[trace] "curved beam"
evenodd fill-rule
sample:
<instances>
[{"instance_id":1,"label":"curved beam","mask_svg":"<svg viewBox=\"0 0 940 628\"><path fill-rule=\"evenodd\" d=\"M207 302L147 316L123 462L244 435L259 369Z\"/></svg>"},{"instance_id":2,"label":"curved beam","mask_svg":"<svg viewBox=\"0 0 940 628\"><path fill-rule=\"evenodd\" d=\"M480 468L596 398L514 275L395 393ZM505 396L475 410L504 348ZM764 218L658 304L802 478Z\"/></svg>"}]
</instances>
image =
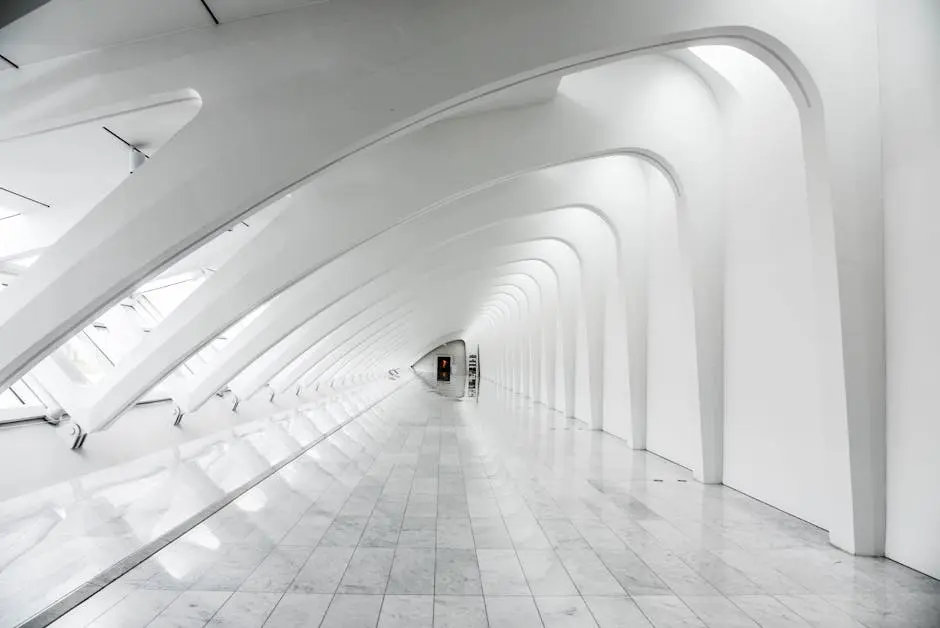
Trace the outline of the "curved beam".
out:
<instances>
[{"instance_id":1,"label":"curved beam","mask_svg":"<svg viewBox=\"0 0 940 628\"><path fill-rule=\"evenodd\" d=\"M162 371L231 324L237 315L254 307L266 297L301 278L310 268L329 260L345 232L354 227L350 214L388 206L404 220L418 207L434 208L439 199L480 186L481 170L495 174L482 181L498 182L505 179L504 172L518 171L527 163L530 170L545 161L545 155L532 150L542 145L530 146L533 139L552 136L551 149L560 162L615 145L628 146L637 141L676 152L662 142L666 132L661 116L647 120L618 117L613 123L591 117L563 102L539 116L495 114L484 120L455 120L425 130L434 141L429 147L425 133L417 133L363 156L348 168L329 172L303 192L295 193L291 205L236 257L218 271L147 338L130 357L124 360L102 386L131 386L116 409L95 409L95 414L115 414L132 401L137 392L147 390L163 377ZM496 124L484 137L500 138L501 145L514 136L512 142L491 153L503 156L500 164L491 160L448 163L458 176L434 177L444 183L436 185L403 185L407 180L400 168L406 165L415 177L425 178L428 172L440 168L439 151L433 146L478 142L484 128ZM347 197L350 187L345 180L352 165L374 172L382 172L393 179L355 186L363 198L333 201L330 189L342 190ZM349 206L342 213L343 224L332 224L337 220L305 206L304 197L326 208L336 202ZM693 120L708 103L704 98L684 98ZM695 180L713 186L717 177L708 176L707 164L719 162L713 154L701 166L707 169ZM691 74L685 66L671 60L662 64L663 71ZM699 159L691 149L679 155L683 163ZM322 234L330 241L310 242L310 234ZM565 143L556 141L559 134L578 138ZM385 233L386 238L401 236L402 228ZM705 92L697 82L689 84L692 91ZM390 159L400 166L379 165ZM695 197L688 183L682 188ZM569 203L583 202L583 198L573 198ZM486 196L486 188L473 196ZM609 94L594 96L605 101ZM525 154L520 154L520 146L526 146ZM446 183L451 190L440 189ZM637 80L651 80L641 75Z\"/></svg>"},{"instance_id":2,"label":"curved beam","mask_svg":"<svg viewBox=\"0 0 940 628\"><path fill-rule=\"evenodd\" d=\"M281 354L266 361L263 368L253 372L249 369L236 377L232 384L234 388L249 396L271 379L291 362L296 359L314 342L324 336L332 333L347 320L366 310L384 296L378 297L363 308L357 309L359 303L369 301L369 294L382 295L393 294L409 281L414 281L412 274L396 269L389 274L365 284L353 295L354 299L346 298L335 301L301 328L304 333L284 339L290 341L289 346L281 347ZM467 266L466 261L481 253L477 248L476 241L480 238L472 238L458 244L456 252L448 258L443 266L434 266L432 270L418 275L426 280L441 273L447 273L455 262L459 266ZM419 255L417 261L402 264L407 268L421 268L427 265L425 261L434 259L436 247L426 254ZM245 362L244 358L229 354L222 357L222 363L230 367L236 362ZM365 295L362 302L359 297ZM250 329L242 333L251 333Z\"/></svg>"},{"instance_id":3,"label":"curved beam","mask_svg":"<svg viewBox=\"0 0 940 628\"><path fill-rule=\"evenodd\" d=\"M329 355L320 361L319 366L314 366L304 379L307 384L317 378L321 377L332 365L329 361ZM344 349L348 344L355 341L362 332L354 332L354 333L345 340L343 345L334 348L331 355L337 353L348 356L353 355L351 350ZM435 304L439 299L441 293L447 294L447 290L421 294L422 299ZM445 282L445 286L452 289L456 292L455 296L466 299L466 287L462 284L456 288L451 284ZM483 281L493 281L492 279L486 280L486 270L472 269L465 274L473 274L481 276ZM415 307L414 311L425 314L428 308L426 304L424 307ZM356 344L357 350L365 340ZM379 334L373 333L368 339L373 338ZM470 296L471 301L476 297ZM439 313L436 318L441 318ZM459 303L460 299L455 300Z\"/></svg>"},{"instance_id":4,"label":"curved beam","mask_svg":"<svg viewBox=\"0 0 940 628\"><path fill-rule=\"evenodd\" d=\"M322 272L315 273L263 312L248 328L262 328L266 332L258 340L256 336L240 334L225 349L220 356L224 368L229 369L225 377L202 389L201 395L211 395L248 364L230 359L244 342L256 341L249 357L254 359L309 317L305 314L313 303L317 304L315 312L349 292L349 286L374 278L386 264L385 260L406 257L412 250L419 249L432 233L444 238L450 234L475 231L485 227L488 220L497 220L501 211L512 204L494 206L485 204L486 199L475 199L474 211L461 211L458 218L448 212L427 214L422 220L409 223L398 233L370 241L358 255L344 256ZM155 373L169 372L198 348L192 348L184 354L178 354L169 364L150 359L143 370L131 370L134 363L140 369L144 364L135 361L134 356L147 356L145 343L150 344L160 336L161 325L141 343L142 352L132 354L119 363L115 373L119 382L112 383L100 400L86 412L79 412L77 418L89 432L104 428L136 399L143 383L155 376L146 374L151 370ZM531 227L527 232L539 238L539 232ZM524 214L532 212L528 205L517 205L525 208ZM520 199L525 197L520 189L515 195ZM557 216L566 210L557 210L551 214ZM231 290L229 294L238 294L239 290ZM526 229L524 222L517 229ZM583 211L572 207L574 213ZM186 307L187 300L179 308ZM592 248L599 250L594 242ZM278 326L269 322L278 321ZM130 387L134 381L138 386Z\"/></svg>"}]
</instances>

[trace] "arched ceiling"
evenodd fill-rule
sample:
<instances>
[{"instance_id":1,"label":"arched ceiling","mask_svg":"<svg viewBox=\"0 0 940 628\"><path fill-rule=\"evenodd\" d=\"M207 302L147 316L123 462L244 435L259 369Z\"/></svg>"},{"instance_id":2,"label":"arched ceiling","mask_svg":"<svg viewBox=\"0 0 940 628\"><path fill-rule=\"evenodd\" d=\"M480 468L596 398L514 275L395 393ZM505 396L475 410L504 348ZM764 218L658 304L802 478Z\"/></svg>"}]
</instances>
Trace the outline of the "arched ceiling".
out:
<instances>
[{"instance_id":1,"label":"arched ceiling","mask_svg":"<svg viewBox=\"0 0 940 628\"><path fill-rule=\"evenodd\" d=\"M864 194L866 168L832 168L870 151L876 139L864 124L877 116L877 71L842 80L846 67L878 67L870 23L852 19L851 0L835 0L823 11L811 0L765 2L701 0L692 11L682 0L543 0L416 3L391 1L249 3L233 0L173 0L168 4L89 1L110 19L65 0L53 0L0 30L0 53L22 60L19 68L0 70L0 151L74 135L79 144L100 122L139 117L152 140L127 127L128 143L156 141L160 149L131 175L117 175L109 157L82 162L90 179L59 190L77 209L11 256L42 253L0 293L0 390L15 382L80 330L148 280L172 270L212 269L204 281L69 410L88 432L105 428L195 353L264 304L270 304L202 372L171 393L180 403L193 407L233 382L250 393L275 380L279 386L405 363L436 338L457 333L510 335L541 312L543 296L556 291L564 352L585 363L590 419L603 427L603 345L608 301L624 309L631 378L640 377L645 356L643 264L647 219L660 211L674 214L692 301L702 445L695 475L706 482L720 481L723 362L722 230L736 139L730 118L743 98L717 60L677 51L707 41L750 52L782 81L801 125L819 283L830 375L847 398L828 399L830 413L864 429L873 419L863 408L884 406L868 386L880 360L842 362L842 356L883 356L879 317L882 294L856 262L859 252L879 243L878 231L853 229L857 215L879 225L878 193ZM865 468L866 442L840 438L840 494L847 504L864 497L850 480ZM565 411L575 407L573 358L564 374ZM0 154L23 187L42 178L16 171L15 151ZM533 259L550 266L551 275L513 267ZM208 255L222 233L238 242ZM837 523L854 534L855 520ZM63 155L84 154L73 145ZM612 285L624 288L607 300Z\"/></svg>"},{"instance_id":2,"label":"arched ceiling","mask_svg":"<svg viewBox=\"0 0 940 628\"><path fill-rule=\"evenodd\" d=\"M707 145L715 121L709 88L686 66L668 57L648 56L570 75L562 80L524 82L500 92L457 118L442 120L336 164L277 204L282 209L230 258L217 266L213 275L97 386L97 401L77 412L91 429L106 426L197 349L260 304L273 298L272 306L259 315L192 388L175 393L187 408L198 406L292 332L293 346L263 372L270 377L320 339L317 334L335 332L349 313L332 314L337 323L323 332L324 314L333 302L359 302L357 313L366 314L379 300L362 291L377 281L407 284L427 266L447 272L435 259L450 254L465 258L469 249L485 260L494 244L542 237L567 238L579 261L589 255L593 268L614 267L638 215L647 201L651 177L663 179L672 190L706 203L715 179L707 176L718 156L682 147ZM567 211L582 215L584 236L571 231L571 217L552 220L549 216ZM402 355L427 338L402 339ZM680 182L675 173L679 167L696 172ZM509 216L527 216L531 219L506 222ZM365 237L383 223L386 231ZM392 263L393 273L375 274ZM422 256L412 256L423 247L429 251ZM675 128L678 118L687 128ZM185 258L175 268L188 266Z\"/></svg>"},{"instance_id":3,"label":"arched ceiling","mask_svg":"<svg viewBox=\"0 0 940 628\"><path fill-rule=\"evenodd\" d=\"M169 148L174 154L151 164L108 196L82 224L92 234L119 220L124 225L116 239L67 237L53 255L44 255L32 273L43 289L12 288L1 317L38 304L53 292L73 298L76 316L85 316L115 300L128 287L210 236L215 230L290 186L251 182L256 175L297 182L329 165L347 160L389 133L366 134L345 102L372 100L355 91L366 87L357 70L376 63L386 68L378 82L399 81L394 91L385 89L386 97L396 94L382 115L405 122L396 126L402 131L413 131L466 103L500 91L500 81L486 80L483 74L496 70L517 86L532 78L552 75L519 67L515 75L504 59L496 65L480 56L485 73L463 77L474 82L468 91L449 84L457 75L416 88L415 79L426 70L421 64L446 61L441 55L404 57L413 60L396 66L388 63L430 41L444 41L464 29L484 27L492 38L511 34L519 45L522 37L547 24L530 23L529 6L508 6L480 21L463 23L451 13L430 12L425 22L413 25L406 44L401 38L391 39L386 26L414 17L402 7L387 3L330 4L274 14L219 29L221 39L209 43L198 29L132 43L134 72L108 63L110 48L90 54L88 64L63 69L56 83L35 80L22 90L17 76L10 78L5 118L12 128L40 115L55 119L56 111L92 111L111 103L139 100L153 93L176 93L193 87L214 110L196 118ZM77 321L55 323L33 315L29 323L36 333L14 335L3 345L11 354L0 360L18 373L57 343ZM236 84L225 80L220 63L250 67L260 62L255 49L244 42L278 32L271 54L296 60L259 73L247 72ZM79 265L55 263L54 259L67 250L88 259L101 290L78 290L79 282L64 280L66 267L78 272ZM97 90L59 103L35 98L42 90L80 84L93 75ZM348 247L366 238L378 226L367 220L349 220ZM651 31L646 27L631 33L632 26L613 35L625 50L631 37L648 40ZM151 260L142 264L107 264L127 248ZM452 52L464 59L478 58L461 49L473 39L454 37ZM259 107L267 112L252 126L237 123ZM327 59L308 49L302 55L291 49L311 46L325 49L334 46ZM366 142L344 139L346 120ZM407 100L449 104L433 106L431 115L419 115L428 105L408 105ZM268 89L276 81L289 81L295 94L281 91ZM311 170L311 145L327 160ZM26 106L24 98L50 104L43 112ZM283 107L303 104L304 113L298 118ZM228 207L229 217L218 224L216 207ZM224 61L213 54L224 40L228 54ZM606 35L590 28L592 47ZM335 28L342 15L356 27ZM469 95L450 104L446 92ZM21 357L13 357L22 342L31 343ZM331 90L310 91L325 80L330 82ZM532 52L546 43L539 30ZM172 58L162 54L168 45L180 53ZM448 9L460 15L468 11L453 3ZM141 208L131 213L119 207L128 203ZM343 115L332 115L328 109L342 105ZM238 185L230 178L237 161ZM18 325L4 317L4 330ZM433 96L421 92L428 88L442 91ZM316 113L314 102L322 102L326 108ZM310 142L297 141L308 130ZM334 242L343 242L342 234L334 232ZM569 46L578 39L570 31ZM342 170L332 167L324 175Z\"/></svg>"}]
</instances>

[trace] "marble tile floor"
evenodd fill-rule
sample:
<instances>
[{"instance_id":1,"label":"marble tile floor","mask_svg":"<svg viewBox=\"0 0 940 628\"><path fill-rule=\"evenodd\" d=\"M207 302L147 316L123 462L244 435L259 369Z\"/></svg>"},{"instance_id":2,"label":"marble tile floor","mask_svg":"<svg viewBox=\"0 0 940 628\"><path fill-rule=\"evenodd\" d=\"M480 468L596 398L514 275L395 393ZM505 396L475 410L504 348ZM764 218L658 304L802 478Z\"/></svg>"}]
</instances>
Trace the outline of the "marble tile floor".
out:
<instances>
[{"instance_id":1,"label":"marble tile floor","mask_svg":"<svg viewBox=\"0 0 940 628\"><path fill-rule=\"evenodd\" d=\"M118 465L0 503L0 626L15 626L35 616L34 625L43 625L49 606L84 598L184 531L259 480L401 386L400 382L381 381L288 410L164 450L128 463ZM327 444L323 442L305 455L313 464L328 465L338 456L342 461L359 451L369 432L382 422L373 411L356 424L349 424ZM302 484L297 490L296 509L307 508L311 499L311 484ZM251 509L263 495L258 491L239 500L237 508ZM287 470L280 488L286 494L294 485L293 470ZM259 512L255 528L266 529L272 525L265 512Z\"/></svg>"},{"instance_id":2,"label":"marble tile floor","mask_svg":"<svg viewBox=\"0 0 940 628\"><path fill-rule=\"evenodd\" d=\"M825 532L730 489L693 482L688 471L646 452L633 452L616 438L587 429L489 385L475 398L449 399L421 386L409 386L380 404L356 429L344 431L284 468L54 623L55 627L319 626L323 628L419 628L734 627L911 628L940 626L940 583L888 560L851 557L829 545Z\"/></svg>"}]
</instances>

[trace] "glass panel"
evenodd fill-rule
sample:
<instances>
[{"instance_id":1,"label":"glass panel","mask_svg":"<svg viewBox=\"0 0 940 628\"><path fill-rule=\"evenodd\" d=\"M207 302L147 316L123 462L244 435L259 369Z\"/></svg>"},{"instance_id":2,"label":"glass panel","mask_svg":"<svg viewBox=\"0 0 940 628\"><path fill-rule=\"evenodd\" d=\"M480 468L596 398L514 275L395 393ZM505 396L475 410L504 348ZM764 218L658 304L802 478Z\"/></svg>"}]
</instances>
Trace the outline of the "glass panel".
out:
<instances>
[{"instance_id":1,"label":"glass panel","mask_svg":"<svg viewBox=\"0 0 940 628\"><path fill-rule=\"evenodd\" d=\"M12 389L8 389L0 393L0 409L18 408L24 405L21 399L14 393Z\"/></svg>"},{"instance_id":2,"label":"glass panel","mask_svg":"<svg viewBox=\"0 0 940 628\"><path fill-rule=\"evenodd\" d=\"M59 364L72 380L79 384L94 384L103 378L112 365L108 359L85 332L81 332L64 344L53 356Z\"/></svg>"},{"instance_id":3,"label":"glass panel","mask_svg":"<svg viewBox=\"0 0 940 628\"><path fill-rule=\"evenodd\" d=\"M193 355L184 362L184 366L192 373L194 374L203 372L206 364L211 356L203 349Z\"/></svg>"},{"instance_id":4,"label":"glass panel","mask_svg":"<svg viewBox=\"0 0 940 628\"><path fill-rule=\"evenodd\" d=\"M20 380L12 385L11 388L24 405L29 406L40 406L44 405L30 387L24 381Z\"/></svg>"},{"instance_id":5,"label":"glass panel","mask_svg":"<svg viewBox=\"0 0 940 628\"><path fill-rule=\"evenodd\" d=\"M187 282L194 279L200 278L205 272L201 270L172 273L168 272L161 275L139 287L134 294L143 294L166 287Z\"/></svg>"},{"instance_id":6,"label":"glass panel","mask_svg":"<svg viewBox=\"0 0 940 628\"><path fill-rule=\"evenodd\" d=\"M148 311L145 303L138 303L134 304L122 304L121 306L127 316L129 316L134 324L145 331L152 329L158 322L154 316ZM137 297L140 301L145 301L145 297Z\"/></svg>"},{"instance_id":7,"label":"glass panel","mask_svg":"<svg viewBox=\"0 0 940 628\"><path fill-rule=\"evenodd\" d=\"M260 306L250 312L230 327L212 342L212 346L218 351L221 351L228 342L240 333L253 321L262 314L269 304L269 302L265 302Z\"/></svg>"},{"instance_id":8,"label":"glass panel","mask_svg":"<svg viewBox=\"0 0 940 628\"><path fill-rule=\"evenodd\" d=\"M100 323L95 323L85 329L85 332L95 344L105 355L111 363L115 363L121 359L125 352L119 345L122 343L113 342L108 327Z\"/></svg>"},{"instance_id":9,"label":"glass panel","mask_svg":"<svg viewBox=\"0 0 940 628\"><path fill-rule=\"evenodd\" d=\"M214 361L214 357L217 355L218 351L211 341L210 343L203 347L197 354L203 363L208 364L212 363Z\"/></svg>"},{"instance_id":10,"label":"glass panel","mask_svg":"<svg viewBox=\"0 0 940 628\"><path fill-rule=\"evenodd\" d=\"M193 293L205 279L201 276L196 278L182 281L146 291L141 293L147 300L164 319L167 316L174 310L187 298Z\"/></svg>"}]
</instances>

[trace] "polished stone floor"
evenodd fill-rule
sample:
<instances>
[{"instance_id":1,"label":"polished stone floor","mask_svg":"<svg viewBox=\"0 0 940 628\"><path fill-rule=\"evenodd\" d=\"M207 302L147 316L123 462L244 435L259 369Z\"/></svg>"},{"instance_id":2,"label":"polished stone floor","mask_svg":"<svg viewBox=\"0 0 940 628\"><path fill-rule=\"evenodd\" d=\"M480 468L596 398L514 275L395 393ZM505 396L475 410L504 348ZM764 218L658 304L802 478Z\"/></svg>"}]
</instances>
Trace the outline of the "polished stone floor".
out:
<instances>
[{"instance_id":1,"label":"polished stone floor","mask_svg":"<svg viewBox=\"0 0 940 628\"><path fill-rule=\"evenodd\" d=\"M823 531L732 490L694 483L688 471L646 452L632 452L617 438L591 431L489 385L475 398L453 399L414 381L178 539L56 622L56 627L317 626L324 628L451 628L702 627L924 627L940 625L940 583L888 560L854 558L831 547Z\"/></svg>"},{"instance_id":2,"label":"polished stone floor","mask_svg":"<svg viewBox=\"0 0 940 628\"><path fill-rule=\"evenodd\" d=\"M381 380L345 391L289 400L295 405L287 409L272 403L268 414L200 438L7 500L0 503L0 627L16 626L32 618L31 625L45 625L50 617L102 587L143 557L149 555L300 454L339 433L334 443L357 437L376 420L372 415L358 416L401 386L402 382ZM89 455L96 455L93 442L87 445ZM84 455L64 450L63 455Z\"/></svg>"}]
</instances>

